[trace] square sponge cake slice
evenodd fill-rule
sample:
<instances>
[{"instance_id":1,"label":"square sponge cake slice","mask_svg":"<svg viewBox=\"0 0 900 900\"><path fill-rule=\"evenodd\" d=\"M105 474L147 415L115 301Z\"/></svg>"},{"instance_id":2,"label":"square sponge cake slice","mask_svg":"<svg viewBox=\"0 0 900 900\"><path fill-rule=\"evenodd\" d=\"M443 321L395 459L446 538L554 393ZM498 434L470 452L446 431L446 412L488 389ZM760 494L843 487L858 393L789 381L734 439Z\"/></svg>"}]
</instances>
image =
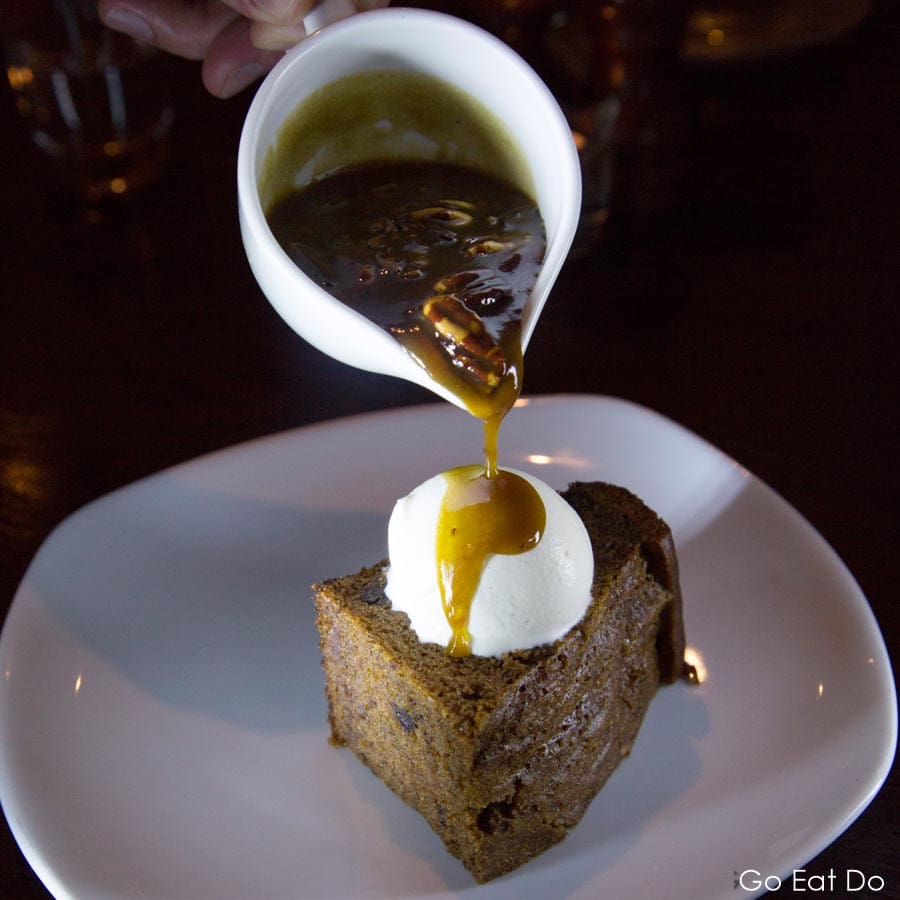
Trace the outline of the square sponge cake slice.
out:
<instances>
[{"instance_id":1,"label":"square sponge cake slice","mask_svg":"<svg viewBox=\"0 0 900 900\"><path fill-rule=\"evenodd\" d=\"M683 673L684 635L676 556L670 529L657 515L626 489L599 482L574 482L562 495L582 518L591 540L595 563L591 601L581 622L554 643L497 657L451 657L445 647L419 642L404 613L393 611L384 593L384 563L313 586L333 743L347 746L398 796L418 811L478 882L486 882L516 868L564 838L632 746L646 710L659 685L676 680Z\"/></svg>"}]
</instances>

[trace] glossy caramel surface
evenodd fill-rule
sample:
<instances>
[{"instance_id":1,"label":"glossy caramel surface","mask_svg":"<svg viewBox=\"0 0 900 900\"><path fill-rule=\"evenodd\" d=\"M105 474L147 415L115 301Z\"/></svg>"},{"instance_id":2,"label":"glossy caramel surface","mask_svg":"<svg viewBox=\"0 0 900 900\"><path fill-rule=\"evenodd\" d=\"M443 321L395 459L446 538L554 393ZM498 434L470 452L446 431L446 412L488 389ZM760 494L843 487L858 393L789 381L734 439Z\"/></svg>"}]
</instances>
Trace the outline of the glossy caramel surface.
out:
<instances>
[{"instance_id":1,"label":"glossy caramel surface","mask_svg":"<svg viewBox=\"0 0 900 900\"><path fill-rule=\"evenodd\" d=\"M454 657L471 653L471 638L468 627L470 609L485 564L492 554L520 554L532 549L540 540L546 524L546 514L543 502L529 482L517 474L502 470L491 476L480 466L467 466L451 470L446 475L448 483L438 522L436 551L441 598L453 635L448 650Z\"/></svg>"},{"instance_id":2,"label":"glossy caramel surface","mask_svg":"<svg viewBox=\"0 0 900 900\"><path fill-rule=\"evenodd\" d=\"M482 419L506 413L520 392L522 379L521 316L540 268L545 246L543 222L533 201L513 184L474 168L445 163L387 161L345 168L283 197L266 213L274 235L298 266L320 286L395 336L430 376L460 396L471 413Z\"/></svg>"}]
</instances>

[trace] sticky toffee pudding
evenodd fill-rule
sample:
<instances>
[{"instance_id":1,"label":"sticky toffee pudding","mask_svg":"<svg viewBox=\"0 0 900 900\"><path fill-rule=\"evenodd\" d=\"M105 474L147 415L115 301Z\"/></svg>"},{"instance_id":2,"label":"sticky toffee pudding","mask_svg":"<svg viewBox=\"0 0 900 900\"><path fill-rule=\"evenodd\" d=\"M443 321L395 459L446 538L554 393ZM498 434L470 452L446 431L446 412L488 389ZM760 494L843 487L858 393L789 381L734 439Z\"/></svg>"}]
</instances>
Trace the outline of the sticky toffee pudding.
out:
<instances>
[{"instance_id":1,"label":"sticky toffee pudding","mask_svg":"<svg viewBox=\"0 0 900 900\"><path fill-rule=\"evenodd\" d=\"M483 463L449 470L436 519L433 571L451 637L446 646L420 640L407 613L394 608L385 593L387 562L313 586L333 743L348 746L392 790L418 811L480 883L511 871L565 837L630 748L657 687L682 675L684 647L681 599L672 535L665 523L627 490L602 483L573 484L563 495L581 536L584 579L572 593L585 598L581 620L553 631L560 636L486 657L474 652L469 615L487 564L494 557L530 554L547 532L547 508L560 499L551 491L542 497L528 479L497 465L500 424L519 398L523 378L522 317L541 267L546 242L544 225L505 136L495 134L466 99L417 74L378 72L344 79L306 103L304 124L288 127L288 151L269 160L267 220L284 250L312 281L395 337L415 361L483 423ZM576 555L549 538L542 546L565 568ZM529 583L528 599L552 605L555 597ZM410 143L430 153L405 153Z\"/></svg>"}]
</instances>

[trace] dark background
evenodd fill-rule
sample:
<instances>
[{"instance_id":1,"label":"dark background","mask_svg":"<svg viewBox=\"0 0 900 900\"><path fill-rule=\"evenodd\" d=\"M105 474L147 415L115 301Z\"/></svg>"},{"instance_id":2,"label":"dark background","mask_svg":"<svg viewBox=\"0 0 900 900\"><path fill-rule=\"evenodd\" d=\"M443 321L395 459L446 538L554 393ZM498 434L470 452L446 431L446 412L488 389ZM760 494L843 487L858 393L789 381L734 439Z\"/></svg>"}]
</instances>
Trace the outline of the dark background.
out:
<instances>
[{"instance_id":1,"label":"dark background","mask_svg":"<svg viewBox=\"0 0 900 900\"><path fill-rule=\"evenodd\" d=\"M898 494L898 302L900 37L896 4L884 3L860 27L828 44L738 65L683 66L678 70L679 142L630 162L630 187L600 246L569 260L529 350L525 393L590 392L618 395L655 409L708 439L773 487L811 522L842 557L868 597L895 661L900 641L897 592ZM167 64L179 107L171 161L161 182L102 221L88 226L70 201L58 192L15 114L8 90L3 95L0 146L2 297L0 304L0 609L6 610L30 560L53 527L89 500L177 462L257 436L341 415L432 400L419 388L342 367L306 345L271 311L248 270L238 234L234 180L237 140L251 92L224 103L203 94L195 65L171 59ZM856 824L806 867L811 874L857 868L886 878L884 896L900 894L898 780L895 772ZM0 896L15 898L47 897L4 826L0 835ZM664 214L648 216L639 203L642 177L650 182L662 172L673 174Z\"/></svg>"}]
</instances>

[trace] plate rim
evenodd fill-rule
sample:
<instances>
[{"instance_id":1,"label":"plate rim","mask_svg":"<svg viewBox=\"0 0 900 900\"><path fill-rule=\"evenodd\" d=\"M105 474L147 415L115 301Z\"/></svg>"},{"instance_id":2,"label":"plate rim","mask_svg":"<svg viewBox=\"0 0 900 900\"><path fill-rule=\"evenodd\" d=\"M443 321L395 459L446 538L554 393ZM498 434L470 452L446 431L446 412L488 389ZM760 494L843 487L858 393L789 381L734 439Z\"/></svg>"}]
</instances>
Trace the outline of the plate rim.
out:
<instances>
[{"instance_id":1,"label":"plate rim","mask_svg":"<svg viewBox=\"0 0 900 900\"><path fill-rule=\"evenodd\" d=\"M440 416L452 413L446 403L433 402L363 412L315 422L274 432L211 451L145 476L94 499L67 516L53 528L38 548L15 592L0 634L0 659L4 658L18 609L29 602L23 591L51 540L60 532L71 527L71 522L100 504L132 491L136 486L168 474L203 467L211 461L253 452L264 446L273 446L280 441L302 440L303 435L329 433L341 429L365 428L372 422L399 416L421 415L424 409ZM882 746L881 765L870 774L852 809L845 810L838 823L828 833L810 841L803 853L810 852L803 862L829 845L859 817L881 789L891 769L897 746L897 714L896 691L888 652L874 612L852 573L837 553L813 525L791 504L766 483L738 464L745 474L777 502L783 504L806 527L840 567L843 577L853 589L855 617L864 617L867 630L878 640L882 657L879 671L882 688L893 697L893 704L888 703L891 718L887 723L888 740ZM613 406L647 417L688 437L723 460L736 463L731 457L704 438L677 422L656 411L626 399L599 394L563 393L523 397L525 405L543 406L575 403L582 406ZM0 799L10 830L27 860L41 880L56 897L69 896L68 889L57 878L52 865L32 843L7 809L5 777L0 785ZM0 771L5 772L10 768L5 740L0 751ZM0 719L0 733L5 728L5 716ZM0 711L6 710L4 699Z\"/></svg>"}]
</instances>

